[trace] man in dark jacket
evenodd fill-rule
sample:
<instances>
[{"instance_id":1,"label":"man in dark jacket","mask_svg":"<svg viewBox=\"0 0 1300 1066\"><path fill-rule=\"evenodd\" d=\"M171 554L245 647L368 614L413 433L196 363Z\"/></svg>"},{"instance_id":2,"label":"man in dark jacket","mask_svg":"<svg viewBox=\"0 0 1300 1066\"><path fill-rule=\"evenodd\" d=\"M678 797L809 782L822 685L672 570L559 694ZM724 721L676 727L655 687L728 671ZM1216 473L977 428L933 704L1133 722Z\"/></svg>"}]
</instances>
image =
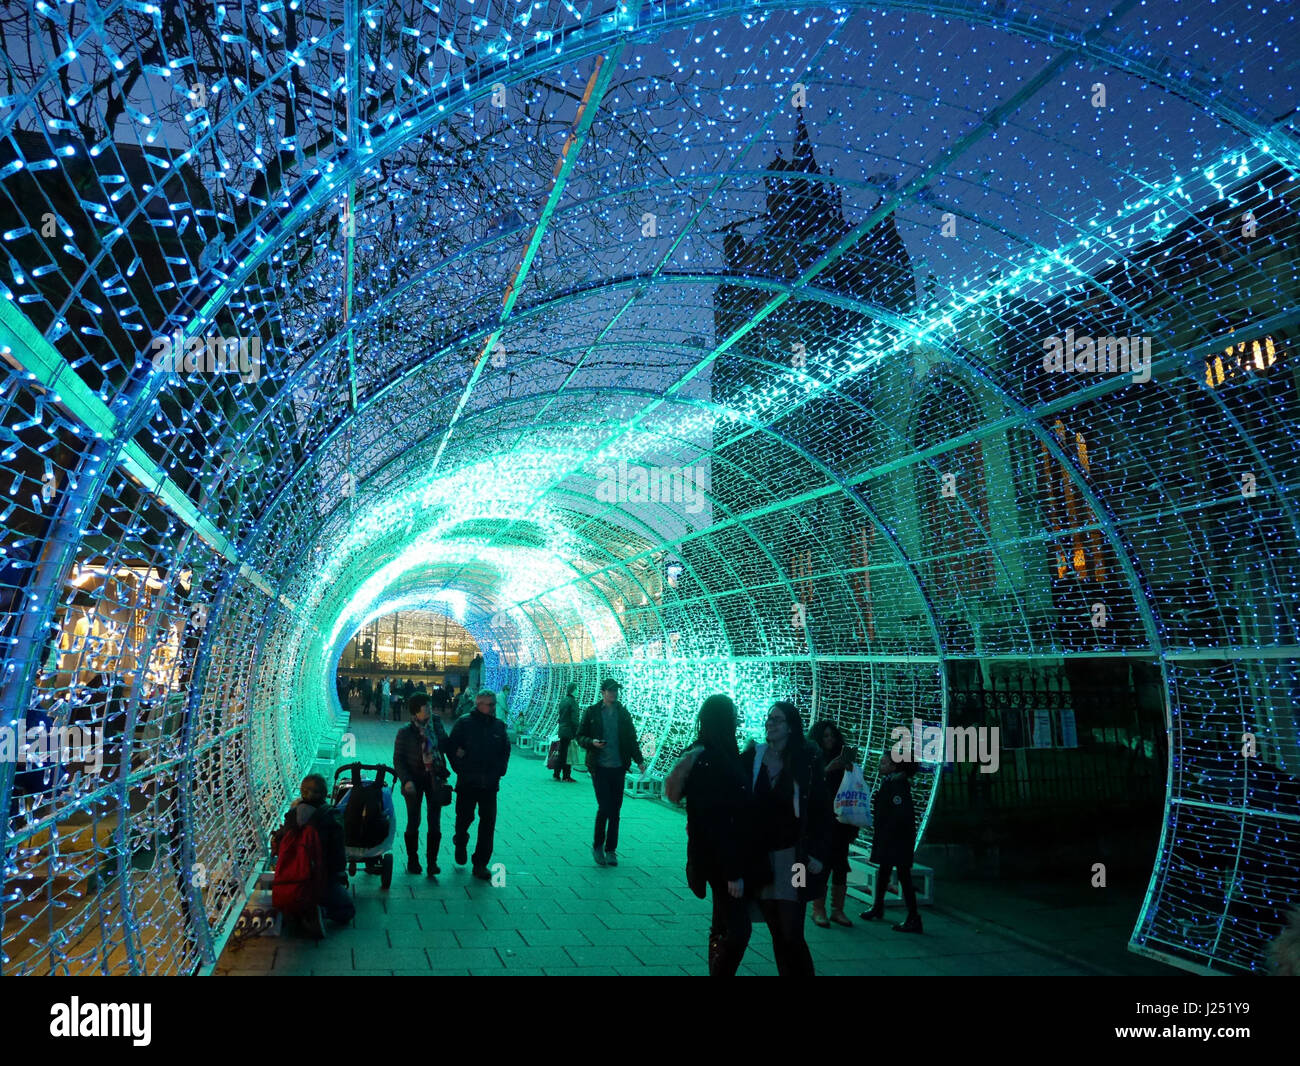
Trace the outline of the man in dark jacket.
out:
<instances>
[{"instance_id":1,"label":"man in dark jacket","mask_svg":"<svg viewBox=\"0 0 1300 1066\"><path fill-rule=\"evenodd\" d=\"M566 689L566 693L559 705L557 727L558 745L558 760L553 775L554 780L573 782L572 767L568 757L570 744L576 734L579 716L577 704L574 694L577 684L571 682Z\"/></svg>"},{"instance_id":2,"label":"man in dark jacket","mask_svg":"<svg viewBox=\"0 0 1300 1066\"><path fill-rule=\"evenodd\" d=\"M620 815L626 774L634 760L644 774L645 764L630 714L617 697L621 686L612 678L601 683L601 701L584 712L576 737L577 742L586 752L586 765L593 781L598 806L593 847L593 858L599 866L616 866Z\"/></svg>"},{"instance_id":3,"label":"man in dark jacket","mask_svg":"<svg viewBox=\"0 0 1300 1066\"><path fill-rule=\"evenodd\" d=\"M393 758L393 766L402 785L402 794L406 802L407 818L404 840L408 857L408 873L419 874L422 870L418 857L421 804L426 802L428 822L426 848L427 876L431 879L441 873L436 859L441 839L439 794L448 777L445 758L449 750L449 741L440 721L430 718L427 695L416 694L408 702L408 712L412 721L396 733Z\"/></svg>"},{"instance_id":4,"label":"man in dark jacket","mask_svg":"<svg viewBox=\"0 0 1300 1066\"><path fill-rule=\"evenodd\" d=\"M506 773L510 751L505 724L495 717L496 695L485 689L477 694L474 711L462 716L453 727L449 743L451 767L457 772L455 830L453 838L456 864L463 866L466 862L469 831L477 807L479 822L475 850L472 857L472 875L482 880L492 879L488 867L493 848L499 781Z\"/></svg>"},{"instance_id":5,"label":"man in dark jacket","mask_svg":"<svg viewBox=\"0 0 1300 1066\"><path fill-rule=\"evenodd\" d=\"M330 920L342 924L350 923L355 913L355 907L348 889L343 828L337 819L335 809L327 803L328 785L321 774L310 774L300 783L300 798L294 802L286 813L282 827L271 836L272 853L278 855L282 835L292 826L304 827L310 824L314 827L320 840L325 873L324 897L317 902ZM319 927L318 915L309 917Z\"/></svg>"}]
</instances>

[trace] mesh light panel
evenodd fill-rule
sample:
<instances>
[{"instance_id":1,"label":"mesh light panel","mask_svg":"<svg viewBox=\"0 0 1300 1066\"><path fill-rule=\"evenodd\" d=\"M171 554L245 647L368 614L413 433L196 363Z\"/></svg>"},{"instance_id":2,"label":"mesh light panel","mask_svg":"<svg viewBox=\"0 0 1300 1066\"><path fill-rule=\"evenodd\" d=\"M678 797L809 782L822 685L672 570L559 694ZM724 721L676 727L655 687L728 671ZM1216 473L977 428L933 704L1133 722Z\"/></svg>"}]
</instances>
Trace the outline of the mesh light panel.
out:
<instances>
[{"instance_id":1,"label":"mesh light panel","mask_svg":"<svg viewBox=\"0 0 1300 1066\"><path fill-rule=\"evenodd\" d=\"M47 3L0 12L0 455L0 640L5 730L98 729L102 766L63 751L51 766L4 759L3 973L192 973L210 963L285 804L337 709L333 667L359 626L397 608L445 613L470 630L519 730L546 731L569 681L591 700L600 677L614 675L662 774L686 744L703 697L732 692L753 735L775 697L839 722L850 742L878 754L898 724L945 723L957 664L1143 662L1158 678L1169 743L1164 829L1132 945L1196 969L1260 969L1268 923L1300 895L1297 705L1297 209L1293 12L1242 3L1121 3L1108 11L1067 3L520 2Z\"/></svg>"}]
</instances>

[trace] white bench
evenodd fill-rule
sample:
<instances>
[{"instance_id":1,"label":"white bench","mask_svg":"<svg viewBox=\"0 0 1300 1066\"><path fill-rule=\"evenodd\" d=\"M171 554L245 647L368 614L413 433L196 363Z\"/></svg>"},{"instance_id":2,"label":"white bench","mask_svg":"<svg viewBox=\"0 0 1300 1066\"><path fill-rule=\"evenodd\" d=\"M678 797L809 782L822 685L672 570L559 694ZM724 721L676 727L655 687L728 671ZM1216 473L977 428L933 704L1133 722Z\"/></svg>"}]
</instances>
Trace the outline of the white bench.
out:
<instances>
[{"instance_id":1,"label":"white bench","mask_svg":"<svg viewBox=\"0 0 1300 1066\"><path fill-rule=\"evenodd\" d=\"M625 778L624 785L625 794L650 798L656 798L662 795L663 787L663 778L651 776L643 780L639 774L628 773Z\"/></svg>"},{"instance_id":2,"label":"white bench","mask_svg":"<svg viewBox=\"0 0 1300 1066\"><path fill-rule=\"evenodd\" d=\"M865 853L851 850L849 859L854 860L848 879L848 888L854 895L870 904L874 902L876 881L879 867L868 861ZM931 867L915 864L911 868L918 904L932 905L934 901L934 871ZM885 888L884 903L902 902L896 871L891 875L890 884Z\"/></svg>"}]
</instances>

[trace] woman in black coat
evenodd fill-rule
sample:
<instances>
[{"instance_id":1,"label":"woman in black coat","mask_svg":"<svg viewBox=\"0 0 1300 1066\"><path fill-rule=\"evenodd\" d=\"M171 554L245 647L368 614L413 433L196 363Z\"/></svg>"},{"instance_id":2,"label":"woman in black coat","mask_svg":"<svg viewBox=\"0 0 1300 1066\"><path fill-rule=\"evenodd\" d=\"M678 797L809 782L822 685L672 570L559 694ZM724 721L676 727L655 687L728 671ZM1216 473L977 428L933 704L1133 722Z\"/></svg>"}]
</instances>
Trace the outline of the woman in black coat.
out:
<instances>
[{"instance_id":1,"label":"woman in black coat","mask_svg":"<svg viewBox=\"0 0 1300 1066\"><path fill-rule=\"evenodd\" d=\"M896 762L887 750L882 756L879 769L880 778L873 799L873 818L874 830L870 861L877 866L873 907L859 916L864 920L882 919L884 915L883 902L885 890L896 867L900 888L909 913L905 921L892 927L895 931L922 933L922 928L911 871L916 833L916 820L910 785L918 764L911 759Z\"/></svg>"},{"instance_id":2,"label":"woman in black coat","mask_svg":"<svg viewBox=\"0 0 1300 1066\"><path fill-rule=\"evenodd\" d=\"M752 929L745 892L746 863L751 852L748 786L741 767L736 735L739 717L732 699L719 693L706 698L699 714L697 740L670 772L664 783L665 796L674 803L687 799L687 871L692 890L703 899L706 885L712 896L713 911L708 946L709 976L734 976L745 953Z\"/></svg>"},{"instance_id":3,"label":"woman in black coat","mask_svg":"<svg viewBox=\"0 0 1300 1066\"><path fill-rule=\"evenodd\" d=\"M821 752L803 736L801 716L793 704L782 701L772 705L766 723L766 743L761 746L751 744L740 757L752 795L756 865L760 871L758 881L747 887L771 933L775 960L780 976L814 976L813 961L803 932L808 901L825 892L825 880L829 873L831 807L826 795L826 780Z\"/></svg>"},{"instance_id":4,"label":"woman in black coat","mask_svg":"<svg viewBox=\"0 0 1300 1066\"><path fill-rule=\"evenodd\" d=\"M847 876L850 871L849 850L858 833L857 826L843 823L834 818L834 801L846 773L858 759L857 752L845 743L842 733L833 721L826 719L815 724L810 731L809 739L821 752L824 758L827 783L826 801L830 806L831 823L830 880L831 912L827 916L825 892L812 900L813 923L827 929L832 923L847 927L853 925L843 910L847 895Z\"/></svg>"}]
</instances>

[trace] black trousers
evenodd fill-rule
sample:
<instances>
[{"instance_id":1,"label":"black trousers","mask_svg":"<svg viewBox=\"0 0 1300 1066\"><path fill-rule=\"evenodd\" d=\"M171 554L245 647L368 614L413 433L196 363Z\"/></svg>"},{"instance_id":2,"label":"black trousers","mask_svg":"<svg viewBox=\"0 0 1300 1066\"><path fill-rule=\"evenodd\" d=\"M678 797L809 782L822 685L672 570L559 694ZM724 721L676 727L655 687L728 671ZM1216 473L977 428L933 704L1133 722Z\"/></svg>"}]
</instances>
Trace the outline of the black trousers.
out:
<instances>
[{"instance_id":1,"label":"black trousers","mask_svg":"<svg viewBox=\"0 0 1300 1066\"><path fill-rule=\"evenodd\" d=\"M557 739L558 747L558 765L554 772L554 776L558 777L562 774L566 777L570 777L572 768L568 760L568 756L572 740L561 737Z\"/></svg>"},{"instance_id":2,"label":"black trousers","mask_svg":"<svg viewBox=\"0 0 1300 1066\"><path fill-rule=\"evenodd\" d=\"M908 916L918 915L916 892L911 874L911 862L904 865L900 864L896 867L900 890L907 907ZM874 898L874 907L878 909L883 907L885 892L895 868L893 864L880 864L877 871Z\"/></svg>"},{"instance_id":3,"label":"black trousers","mask_svg":"<svg viewBox=\"0 0 1300 1066\"><path fill-rule=\"evenodd\" d=\"M804 934L806 903L781 900L758 900L758 906L771 935L774 956L779 976L814 976L814 965Z\"/></svg>"},{"instance_id":4,"label":"black trousers","mask_svg":"<svg viewBox=\"0 0 1300 1066\"><path fill-rule=\"evenodd\" d=\"M475 817L476 807L478 816L478 826L475 850L470 857L473 867L487 867L493 850L498 796L496 789L461 784L457 784L454 842L455 847L467 847L469 839L469 828Z\"/></svg>"},{"instance_id":5,"label":"black trousers","mask_svg":"<svg viewBox=\"0 0 1300 1066\"><path fill-rule=\"evenodd\" d=\"M590 770L598 806L595 824L594 846L607 851L617 851L620 815L624 792L625 771L618 767L606 767L591 765Z\"/></svg>"},{"instance_id":6,"label":"black trousers","mask_svg":"<svg viewBox=\"0 0 1300 1066\"><path fill-rule=\"evenodd\" d=\"M709 976L735 976L746 951L752 932L752 923L749 913L749 901L743 896L736 900L729 895L726 879L709 879L712 907L712 914L708 950Z\"/></svg>"},{"instance_id":7,"label":"black trousers","mask_svg":"<svg viewBox=\"0 0 1300 1066\"><path fill-rule=\"evenodd\" d=\"M410 780L415 787L415 795L407 795L404 787L401 791L406 803L407 819L404 840L409 861L418 861L418 849L422 802L426 804L428 824L426 846L426 858L429 863L435 862L441 840L440 815L441 807L437 804L434 794L434 780L432 775L425 774L418 778Z\"/></svg>"}]
</instances>

